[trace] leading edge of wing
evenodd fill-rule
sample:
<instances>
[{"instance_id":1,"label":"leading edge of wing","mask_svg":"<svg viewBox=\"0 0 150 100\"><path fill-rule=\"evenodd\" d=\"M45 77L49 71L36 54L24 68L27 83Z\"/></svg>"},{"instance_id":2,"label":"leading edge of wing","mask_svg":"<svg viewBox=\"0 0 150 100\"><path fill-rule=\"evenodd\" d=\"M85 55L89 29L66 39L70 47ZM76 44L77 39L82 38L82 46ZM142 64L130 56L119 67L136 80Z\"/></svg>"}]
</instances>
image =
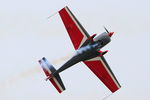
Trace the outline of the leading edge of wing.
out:
<instances>
[{"instance_id":1,"label":"leading edge of wing","mask_svg":"<svg viewBox=\"0 0 150 100\"><path fill-rule=\"evenodd\" d=\"M75 48L76 49L80 48L85 41L86 41L88 37L90 37L88 33L87 32L80 23L70 10L67 6L65 7L59 11L59 14L61 18L68 33Z\"/></svg>"},{"instance_id":2,"label":"leading edge of wing","mask_svg":"<svg viewBox=\"0 0 150 100\"><path fill-rule=\"evenodd\" d=\"M117 80L115 76L109 66L104 57L98 57L85 61L84 62L95 75L100 79L111 92L115 92L116 91L120 88L121 88L121 86Z\"/></svg>"},{"instance_id":3,"label":"leading edge of wing","mask_svg":"<svg viewBox=\"0 0 150 100\"><path fill-rule=\"evenodd\" d=\"M90 37L90 35L88 33L80 23L77 19L73 14L70 9L66 6L65 8L69 11L71 15L75 22L76 22L77 26L78 26L82 29L80 29L82 32L83 33L88 37Z\"/></svg>"}]
</instances>

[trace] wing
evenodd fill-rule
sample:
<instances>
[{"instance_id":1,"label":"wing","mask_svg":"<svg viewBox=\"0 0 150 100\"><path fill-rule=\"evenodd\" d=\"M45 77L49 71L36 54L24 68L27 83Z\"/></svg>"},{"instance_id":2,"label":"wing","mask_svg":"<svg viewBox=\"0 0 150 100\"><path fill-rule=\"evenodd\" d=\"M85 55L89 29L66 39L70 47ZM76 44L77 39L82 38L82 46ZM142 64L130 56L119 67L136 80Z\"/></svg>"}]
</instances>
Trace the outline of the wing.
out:
<instances>
[{"instance_id":1,"label":"wing","mask_svg":"<svg viewBox=\"0 0 150 100\"><path fill-rule=\"evenodd\" d=\"M95 75L100 79L111 92L115 92L116 91L120 88L121 88L121 87L119 83L111 70L104 57L98 57L85 61L84 62Z\"/></svg>"},{"instance_id":2,"label":"wing","mask_svg":"<svg viewBox=\"0 0 150 100\"><path fill-rule=\"evenodd\" d=\"M85 41L86 41L88 37L90 37L88 33L87 32L75 17L72 13L67 6L65 7L59 11L59 14L61 18L68 33L73 44L75 49L76 49L80 48Z\"/></svg>"}]
</instances>

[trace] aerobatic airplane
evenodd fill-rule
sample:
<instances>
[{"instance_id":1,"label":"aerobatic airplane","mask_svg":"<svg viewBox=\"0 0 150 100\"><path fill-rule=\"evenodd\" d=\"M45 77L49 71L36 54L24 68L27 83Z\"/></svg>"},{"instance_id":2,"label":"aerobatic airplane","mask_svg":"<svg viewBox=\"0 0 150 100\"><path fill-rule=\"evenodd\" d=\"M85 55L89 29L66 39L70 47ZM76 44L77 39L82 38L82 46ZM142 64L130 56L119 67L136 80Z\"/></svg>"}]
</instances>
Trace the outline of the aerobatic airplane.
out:
<instances>
[{"instance_id":1,"label":"aerobatic airplane","mask_svg":"<svg viewBox=\"0 0 150 100\"><path fill-rule=\"evenodd\" d=\"M50 64L48 62L44 56L39 62L43 69L47 77L46 80L50 80L50 81L58 91L60 93L65 90L65 87L59 75L59 73L63 71L77 63L83 61L84 64L87 65L90 70L99 78L112 93L116 91L121 87L115 76L110 68L103 55L107 53L109 51L101 51L100 49L110 42L111 40L111 36L112 36L114 32L110 32L104 27L106 31L106 32L103 33L97 36L95 34L91 36L87 33L87 32L75 17L66 5L66 7L65 7L59 11L59 14L69 35L74 47L76 51L75 55L70 59L63 65L58 69L57 70Z\"/></svg>"}]
</instances>

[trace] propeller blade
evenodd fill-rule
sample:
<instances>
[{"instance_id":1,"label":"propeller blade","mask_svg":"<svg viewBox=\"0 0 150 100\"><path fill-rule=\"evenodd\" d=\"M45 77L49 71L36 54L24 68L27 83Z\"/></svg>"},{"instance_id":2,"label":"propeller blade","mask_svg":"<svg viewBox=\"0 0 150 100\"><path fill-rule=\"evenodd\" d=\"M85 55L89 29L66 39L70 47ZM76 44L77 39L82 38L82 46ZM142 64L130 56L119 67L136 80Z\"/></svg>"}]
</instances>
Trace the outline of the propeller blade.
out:
<instances>
[{"instance_id":1,"label":"propeller blade","mask_svg":"<svg viewBox=\"0 0 150 100\"><path fill-rule=\"evenodd\" d=\"M105 26L104 25L104 29L105 29L108 34L109 32Z\"/></svg>"}]
</instances>

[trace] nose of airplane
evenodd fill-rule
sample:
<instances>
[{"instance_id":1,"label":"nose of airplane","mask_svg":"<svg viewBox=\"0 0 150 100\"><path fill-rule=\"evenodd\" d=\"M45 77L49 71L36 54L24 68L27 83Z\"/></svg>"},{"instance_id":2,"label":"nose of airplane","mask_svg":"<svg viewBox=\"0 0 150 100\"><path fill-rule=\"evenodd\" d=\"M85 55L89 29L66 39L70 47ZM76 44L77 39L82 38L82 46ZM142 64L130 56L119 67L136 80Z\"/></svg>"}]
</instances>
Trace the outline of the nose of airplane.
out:
<instances>
[{"instance_id":1,"label":"nose of airplane","mask_svg":"<svg viewBox=\"0 0 150 100\"><path fill-rule=\"evenodd\" d=\"M114 33L115 32L110 32L107 34L111 37Z\"/></svg>"}]
</instances>

